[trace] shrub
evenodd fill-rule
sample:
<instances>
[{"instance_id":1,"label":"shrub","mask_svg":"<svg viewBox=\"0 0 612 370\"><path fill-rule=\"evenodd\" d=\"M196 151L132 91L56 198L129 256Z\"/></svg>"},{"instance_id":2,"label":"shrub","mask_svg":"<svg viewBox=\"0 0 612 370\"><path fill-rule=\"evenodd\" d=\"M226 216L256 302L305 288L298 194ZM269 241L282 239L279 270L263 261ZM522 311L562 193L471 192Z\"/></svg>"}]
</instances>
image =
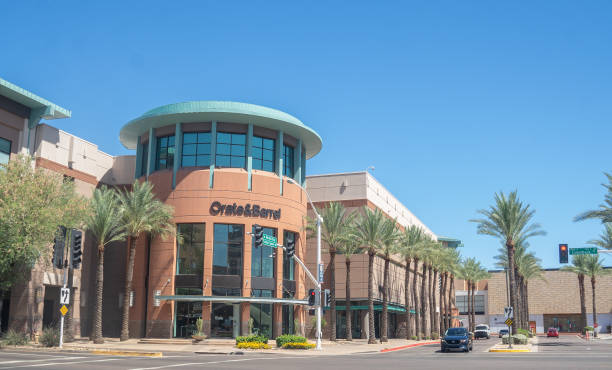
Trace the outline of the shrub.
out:
<instances>
[{"instance_id":1,"label":"shrub","mask_svg":"<svg viewBox=\"0 0 612 370\"><path fill-rule=\"evenodd\" d=\"M28 339L25 333L18 332L14 330L10 329L4 334L3 339L4 344L17 346L18 345L24 345L28 343Z\"/></svg>"},{"instance_id":2,"label":"shrub","mask_svg":"<svg viewBox=\"0 0 612 370\"><path fill-rule=\"evenodd\" d=\"M266 344L268 343L268 339L266 336L262 335L250 335L248 336L240 336L236 338L236 344L244 343L257 342Z\"/></svg>"},{"instance_id":3,"label":"shrub","mask_svg":"<svg viewBox=\"0 0 612 370\"><path fill-rule=\"evenodd\" d=\"M48 347L54 347L59 346L59 330L55 327L48 327L43 329L42 335L39 337L39 341L43 346Z\"/></svg>"},{"instance_id":4,"label":"shrub","mask_svg":"<svg viewBox=\"0 0 612 370\"><path fill-rule=\"evenodd\" d=\"M528 340L526 336L522 334L516 334L512 335L513 342L511 343L516 344L527 344L528 342ZM509 336L508 335L504 335L502 338L502 344L508 344L508 340Z\"/></svg>"},{"instance_id":5,"label":"shrub","mask_svg":"<svg viewBox=\"0 0 612 370\"><path fill-rule=\"evenodd\" d=\"M311 349L315 347L315 344L311 343L301 342L287 342L282 345L283 350L284 349Z\"/></svg>"},{"instance_id":6,"label":"shrub","mask_svg":"<svg viewBox=\"0 0 612 370\"><path fill-rule=\"evenodd\" d=\"M417 336L416 335L412 335L414 336L411 336L411 340L417 340Z\"/></svg>"},{"instance_id":7,"label":"shrub","mask_svg":"<svg viewBox=\"0 0 612 370\"><path fill-rule=\"evenodd\" d=\"M594 331L594 327L590 326L586 326L584 329L584 331Z\"/></svg>"},{"instance_id":8,"label":"shrub","mask_svg":"<svg viewBox=\"0 0 612 370\"><path fill-rule=\"evenodd\" d=\"M530 338L533 337L533 333L531 331L524 329L519 328L518 330L517 328L517 334L520 334L525 335L525 336Z\"/></svg>"},{"instance_id":9,"label":"shrub","mask_svg":"<svg viewBox=\"0 0 612 370\"><path fill-rule=\"evenodd\" d=\"M304 337L295 335L282 335L276 338L276 344L278 348L282 348L285 343L290 343L288 342L295 343L306 343L307 341L308 340Z\"/></svg>"},{"instance_id":10,"label":"shrub","mask_svg":"<svg viewBox=\"0 0 612 370\"><path fill-rule=\"evenodd\" d=\"M439 339L439 333L433 332L431 334L431 339Z\"/></svg>"},{"instance_id":11,"label":"shrub","mask_svg":"<svg viewBox=\"0 0 612 370\"><path fill-rule=\"evenodd\" d=\"M237 348L242 349L270 349L270 347L268 344L261 342L241 342L237 344Z\"/></svg>"}]
</instances>

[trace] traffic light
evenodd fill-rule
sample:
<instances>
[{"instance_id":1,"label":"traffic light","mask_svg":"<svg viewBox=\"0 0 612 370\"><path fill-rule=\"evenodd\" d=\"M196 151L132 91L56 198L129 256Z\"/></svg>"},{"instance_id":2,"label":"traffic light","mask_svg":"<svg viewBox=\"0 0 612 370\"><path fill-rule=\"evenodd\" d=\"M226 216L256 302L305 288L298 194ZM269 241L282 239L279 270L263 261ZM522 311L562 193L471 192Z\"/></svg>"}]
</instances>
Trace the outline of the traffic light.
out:
<instances>
[{"instance_id":1,"label":"traffic light","mask_svg":"<svg viewBox=\"0 0 612 370\"><path fill-rule=\"evenodd\" d=\"M254 243L256 248L262 247L263 243L263 227L257 224L253 226L254 230L253 235L254 233Z\"/></svg>"},{"instance_id":2,"label":"traffic light","mask_svg":"<svg viewBox=\"0 0 612 370\"><path fill-rule=\"evenodd\" d=\"M311 306L315 306L316 304L316 290L314 289L310 289L308 295L308 305Z\"/></svg>"},{"instance_id":3,"label":"traffic light","mask_svg":"<svg viewBox=\"0 0 612 370\"><path fill-rule=\"evenodd\" d=\"M324 291L323 298L323 307L329 307L331 303L331 294L329 289L325 289Z\"/></svg>"},{"instance_id":4,"label":"traffic light","mask_svg":"<svg viewBox=\"0 0 612 370\"><path fill-rule=\"evenodd\" d=\"M64 261L64 253L65 245L66 229L62 226L60 226L57 232L54 240L52 260L52 265L56 268L63 269Z\"/></svg>"},{"instance_id":5,"label":"traffic light","mask_svg":"<svg viewBox=\"0 0 612 370\"><path fill-rule=\"evenodd\" d=\"M78 269L81 263L82 247L81 248L82 240L82 233L80 230L72 229L71 236L71 264L73 269Z\"/></svg>"},{"instance_id":6,"label":"traffic light","mask_svg":"<svg viewBox=\"0 0 612 370\"><path fill-rule=\"evenodd\" d=\"M568 245L566 244L559 244L559 263L564 264L564 263L568 263L568 258L569 252Z\"/></svg>"},{"instance_id":7,"label":"traffic light","mask_svg":"<svg viewBox=\"0 0 612 370\"><path fill-rule=\"evenodd\" d=\"M286 249L287 257L291 258L294 256L295 252L295 240L289 240L287 243Z\"/></svg>"}]
</instances>

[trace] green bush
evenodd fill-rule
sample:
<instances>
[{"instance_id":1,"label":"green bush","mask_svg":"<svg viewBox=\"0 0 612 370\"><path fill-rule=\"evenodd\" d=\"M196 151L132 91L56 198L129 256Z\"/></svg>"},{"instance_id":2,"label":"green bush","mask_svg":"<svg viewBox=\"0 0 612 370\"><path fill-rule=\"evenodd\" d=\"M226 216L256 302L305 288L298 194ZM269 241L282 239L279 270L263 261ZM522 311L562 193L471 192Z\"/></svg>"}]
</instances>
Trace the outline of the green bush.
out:
<instances>
[{"instance_id":1,"label":"green bush","mask_svg":"<svg viewBox=\"0 0 612 370\"><path fill-rule=\"evenodd\" d=\"M278 348L282 348L285 343L306 343L307 341L308 340L304 337L295 335L282 335L276 338L276 344Z\"/></svg>"},{"instance_id":2,"label":"green bush","mask_svg":"<svg viewBox=\"0 0 612 370\"><path fill-rule=\"evenodd\" d=\"M283 344L282 348L285 349L311 349L315 347L315 344L311 343L301 342L287 342Z\"/></svg>"},{"instance_id":3,"label":"green bush","mask_svg":"<svg viewBox=\"0 0 612 370\"><path fill-rule=\"evenodd\" d=\"M39 341L43 346L48 347L54 347L59 346L59 330L55 327L48 327L44 329L43 330L42 334L39 338Z\"/></svg>"},{"instance_id":4,"label":"green bush","mask_svg":"<svg viewBox=\"0 0 612 370\"><path fill-rule=\"evenodd\" d=\"M584 331L594 331L594 327L590 326L586 326L584 329Z\"/></svg>"},{"instance_id":5,"label":"green bush","mask_svg":"<svg viewBox=\"0 0 612 370\"><path fill-rule=\"evenodd\" d=\"M242 343L257 342L266 344L268 343L268 339L266 336L262 335L250 335L248 336L240 336L236 338L236 344Z\"/></svg>"},{"instance_id":6,"label":"green bush","mask_svg":"<svg viewBox=\"0 0 612 370\"><path fill-rule=\"evenodd\" d=\"M242 349L270 349L270 347L268 344L260 342L240 342L242 343L237 343L237 348Z\"/></svg>"},{"instance_id":7,"label":"green bush","mask_svg":"<svg viewBox=\"0 0 612 370\"><path fill-rule=\"evenodd\" d=\"M416 335L412 335L414 336L411 336L411 340L417 340L417 336Z\"/></svg>"},{"instance_id":8,"label":"green bush","mask_svg":"<svg viewBox=\"0 0 612 370\"><path fill-rule=\"evenodd\" d=\"M511 343L516 344L528 344L528 339L525 335L521 334L515 334L513 335L512 336L513 342ZM508 344L508 340L509 336L505 334L502 338L502 344Z\"/></svg>"},{"instance_id":9,"label":"green bush","mask_svg":"<svg viewBox=\"0 0 612 370\"><path fill-rule=\"evenodd\" d=\"M439 333L433 332L431 334L431 339L439 339Z\"/></svg>"},{"instance_id":10,"label":"green bush","mask_svg":"<svg viewBox=\"0 0 612 370\"><path fill-rule=\"evenodd\" d=\"M24 345L28 343L28 339L25 333L18 332L14 330L10 329L4 334L2 339L3 339L4 344L9 345L17 346L18 345Z\"/></svg>"},{"instance_id":11,"label":"green bush","mask_svg":"<svg viewBox=\"0 0 612 370\"><path fill-rule=\"evenodd\" d=\"M531 331L524 329L519 328L518 330L517 328L517 333L515 334L520 334L525 335L525 336L530 338L533 337L533 333Z\"/></svg>"}]
</instances>

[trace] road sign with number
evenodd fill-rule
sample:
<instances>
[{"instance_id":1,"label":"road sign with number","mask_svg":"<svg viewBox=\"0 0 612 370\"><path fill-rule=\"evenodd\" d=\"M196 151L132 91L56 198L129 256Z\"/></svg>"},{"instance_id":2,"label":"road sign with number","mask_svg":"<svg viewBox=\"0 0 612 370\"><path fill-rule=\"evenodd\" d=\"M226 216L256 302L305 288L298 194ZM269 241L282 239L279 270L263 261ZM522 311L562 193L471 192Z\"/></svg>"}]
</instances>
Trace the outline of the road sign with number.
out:
<instances>
[{"instance_id":1,"label":"road sign with number","mask_svg":"<svg viewBox=\"0 0 612 370\"><path fill-rule=\"evenodd\" d=\"M62 305L62 308L61 306L60 310L61 313L64 317L68 311L68 307L67 309L66 305Z\"/></svg>"},{"instance_id":2,"label":"road sign with number","mask_svg":"<svg viewBox=\"0 0 612 370\"><path fill-rule=\"evenodd\" d=\"M69 305L70 297L70 289L68 288L61 288L60 291L60 304L65 305Z\"/></svg>"},{"instance_id":3,"label":"road sign with number","mask_svg":"<svg viewBox=\"0 0 612 370\"><path fill-rule=\"evenodd\" d=\"M507 326L511 326L513 322L513 320L509 318L505 321L505 323Z\"/></svg>"},{"instance_id":4,"label":"road sign with number","mask_svg":"<svg viewBox=\"0 0 612 370\"><path fill-rule=\"evenodd\" d=\"M276 248L277 246L277 238L271 235L263 234L262 239L262 244L265 246Z\"/></svg>"},{"instance_id":5,"label":"road sign with number","mask_svg":"<svg viewBox=\"0 0 612 370\"><path fill-rule=\"evenodd\" d=\"M586 247L582 248L569 248L569 254L572 255L594 255L598 254L598 249L595 247Z\"/></svg>"}]
</instances>

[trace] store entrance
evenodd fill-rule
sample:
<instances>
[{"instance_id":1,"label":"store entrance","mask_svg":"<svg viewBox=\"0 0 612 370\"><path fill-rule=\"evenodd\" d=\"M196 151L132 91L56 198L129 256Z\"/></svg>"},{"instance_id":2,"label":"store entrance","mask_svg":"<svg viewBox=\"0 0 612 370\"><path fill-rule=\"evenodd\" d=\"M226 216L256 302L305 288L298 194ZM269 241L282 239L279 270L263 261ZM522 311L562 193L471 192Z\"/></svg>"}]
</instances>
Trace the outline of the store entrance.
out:
<instances>
[{"instance_id":1,"label":"store entrance","mask_svg":"<svg viewBox=\"0 0 612 370\"><path fill-rule=\"evenodd\" d=\"M240 308L239 304L221 303L212 303L211 322L211 336L221 338L234 338L239 335L240 321Z\"/></svg>"},{"instance_id":2,"label":"store entrance","mask_svg":"<svg viewBox=\"0 0 612 370\"><path fill-rule=\"evenodd\" d=\"M174 336L178 338L188 338L197 332L197 320L202 317L202 302L176 302L176 315Z\"/></svg>"}]
</instances>

